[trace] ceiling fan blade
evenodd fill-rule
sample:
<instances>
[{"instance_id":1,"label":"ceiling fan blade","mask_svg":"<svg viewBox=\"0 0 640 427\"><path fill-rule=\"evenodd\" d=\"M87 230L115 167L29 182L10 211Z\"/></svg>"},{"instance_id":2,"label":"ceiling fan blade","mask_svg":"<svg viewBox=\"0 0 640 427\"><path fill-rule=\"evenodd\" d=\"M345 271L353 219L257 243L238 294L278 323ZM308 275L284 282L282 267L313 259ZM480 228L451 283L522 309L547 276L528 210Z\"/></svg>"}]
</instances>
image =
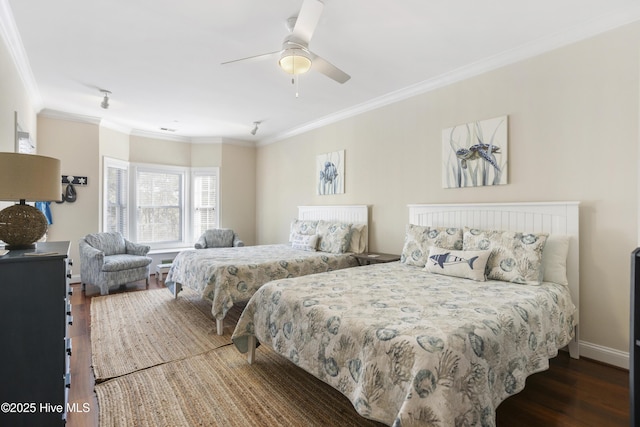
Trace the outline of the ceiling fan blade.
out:
<instances>
[{"instance_id":1,"label":"ceiling fan blade","mask_svg":"<svg viewBox=\"0 0 640 427\"><path fill-rule=\"evenodd\" d=\"M312 53L312 69L319 72L336 81L342 84L348 81L352 77L346 73L335 66L326 60Z\"/></svg>"},{"instance_id":2,"label":"ceiling fan blade","mask_svg":"<svg viewBox=\"0 0 640 427\"><path fill-rule=\"evenodd\" d=\"M243 61L247 61L249 62L263 60L268 59L276 55L281 53L281 50L280 50L272 52L258 55L243 58L222 62L221 65L226 65L234 63Z\"/></svg>"},{"instance_id":3,"label":"ceiling fan blade","mask_svg":"<svg viewBox=\"0 0 640 427\"><path fill-rule=\"evenodd\" d=\"M304 2L299 13L291 35L296 39L305 43L308 44L311 38L321 16L324 4L317 0L304 0Z\"/></svg>"}]
</instances>

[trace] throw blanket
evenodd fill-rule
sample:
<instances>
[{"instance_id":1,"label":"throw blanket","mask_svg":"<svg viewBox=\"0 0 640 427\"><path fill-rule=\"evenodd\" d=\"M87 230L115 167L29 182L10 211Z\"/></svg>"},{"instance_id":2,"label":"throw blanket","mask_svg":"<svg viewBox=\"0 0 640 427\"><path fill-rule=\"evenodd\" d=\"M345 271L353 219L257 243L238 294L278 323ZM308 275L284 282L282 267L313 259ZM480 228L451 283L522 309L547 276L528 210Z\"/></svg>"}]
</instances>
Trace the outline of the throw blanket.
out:
<instances>
[{"instance_id":1,"label":"throw blanket","mask_svg":"<svg viewBox=\"0 0 640 427\"><path fill-rule=\"evenodd\" d=\"M396 426L426 425L433 426L495 426L495 410L500 402L523 389L526 376L549 368L548 359L569 342L573 334L575 309L567 287L552 283L530 286L498 281L479 282L429 273L420 268L399 263L375 265L292 279L274 281L262 287L250 300L237 325L232 340L241 352L246 352L248 337L254 334L259 341L332 386L349 398L358 412L365 417Z\"/></svg>"},{"instance_id":2,"label":"throw blanket","mask_svg":"<svg viewBox=\"0 0 640 427\"><path fill-rule=\"evenodd\" d=\"M166 286L173 286L177 283L201 293L204 298L212 302L212 314L217 319L223 319L236 302L247 301L263 284L272 280L300 276L358 266L357 260L350 254L336 254L321 252L313 252L295 249L287 244L221 248L195 249L180 252L174 261L166 279Z\"/></svg>"}]
</instances>

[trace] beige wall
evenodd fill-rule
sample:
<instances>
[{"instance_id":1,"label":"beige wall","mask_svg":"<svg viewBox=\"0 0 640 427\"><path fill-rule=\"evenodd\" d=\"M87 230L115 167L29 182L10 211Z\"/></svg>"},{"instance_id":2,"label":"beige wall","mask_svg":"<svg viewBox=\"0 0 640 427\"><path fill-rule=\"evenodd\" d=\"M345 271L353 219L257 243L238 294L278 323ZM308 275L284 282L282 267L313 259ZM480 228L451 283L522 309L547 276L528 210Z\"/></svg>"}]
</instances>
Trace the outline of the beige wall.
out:
<instances>
[{"instance_id":1,"label":"beige wall","mask_svg":"<svg viewBox=\"0 0 640 427\"><path fill-rule=\"evenodd\" d=\"M256 213L256 148L235 144L222 144L222 157L223 161L220 170L220 192L221 202L220 223L221 227L234 229L246 245L254 245L256 241L255 225Z\"/></svg>"},{"instance_id":2,"label":"beige wall","mask_svg":"<svg viewBox=\"0 0 640 427\"><path fill-rule=\"evenodd\" d=\"M78 240L88 233L96 232L100 227L100 185L99 128L96 124L77 122L39 116L38 121L39 136L38 145L39 154L47 155L61 160L61 173L65 175L88 176L88 186L75 186L77 197L75 203L52 203L51 208L53 223L49 228L48 235L48 241L71 241L70 256L75 262L74 271L80 272L80 260L78 246Z\"/></svg>"},{"instance_id":3,"label":"beige wall","mask_svg":"<svg viewBox=\"0 0 640 427\"><path fill-rule=\"evenodd\" d=\"M35 108L29 96L22 80L17 71L9 51L2 38L0 38L0 151L5 152L15 152L15 136L14 132L15 126L14 112L18 112L18 120L24 131L29 131L33 140L37 141L37 129Z\"/></svg>"},{"instance_id":4,"label":"beige wall","mask_svg":"<svg viewBox=\"0 0 640 427\"><path fill-rule=\"evenodd\" d=\"M191 158L190 144L182 142L132 135L130 138L130 162L160 164L175 166L182 166L186 167L190 166Z\"/></svg>"},{"instance_id":5,"label":"beige wall","mask_svg":"<svg viewBox=\"0 0 640 427\"><path fill-rule=\"evenodd\" d=\"M296 214L296 206L303 204L369 204L372 212L371 250L399 253L403 244L404 228L408 218L407 204L419 203L577 200L581 202L580 224L581 339L587 349L602 346L621 352L628 352L629 322L629 254L637 244L638 116L640 24L633 24L591 39L323 127L258 149L257 162L257 219L258 243L286 242L289 222ZM505 115L509 115L509 184L501 187L466 189L443 189L441 183L441 130L453 125ZM346 149L345 195L315 196L315 159L317 154Z\"/></svg>"}]
</instances>

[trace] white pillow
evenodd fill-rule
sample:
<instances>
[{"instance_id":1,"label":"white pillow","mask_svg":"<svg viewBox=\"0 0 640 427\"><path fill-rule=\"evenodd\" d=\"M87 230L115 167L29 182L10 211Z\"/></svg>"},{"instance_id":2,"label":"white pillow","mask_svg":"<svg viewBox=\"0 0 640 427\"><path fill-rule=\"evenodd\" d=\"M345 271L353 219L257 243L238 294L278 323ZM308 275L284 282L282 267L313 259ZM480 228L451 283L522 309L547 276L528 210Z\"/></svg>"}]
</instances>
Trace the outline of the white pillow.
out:
<instances>
[{"instance_id":1,"label":"white pillow","mask_svg":"<svg viewBox=\"0 0 640 427\"><path fill-rule=\"evenodd\" d=\"M366 248L366 224L352 224L351 230L352 232L349 245L347 252L360 253L364 252Z\"/></svg>"},{"instance_id":2,"label":"white pillow","mask_svg":"<svg viewBox=\"0 0 640 427\"><path fill-rule=\"evenodd\" d=\"M316 251L318 240L318 235L316 234L310 235L295 233L292 236L291 245L293 249L298 249L308 251Z\"/></svg>"},{"instance_id":3,"label":"white pillow","mask_svg":"<svg viewBox=\"0 0 640 427\"><path fill-rule=\"evenodd\" d=\"M546 242L542 255L543 277L543 281L557 283L563 285L568 285L566 266L570 240L570 236L566 235L558 235L550 234Z\"/></svg>"},{"instance_id":4,"label":"white pillow","mask_svg":"<svg viewBox=\"0 0 640 427\"><path fill-rule=\"evenodd\" d=\"M465 278L480 281L485 281L485 269L491 250L460 251L435 247L430 248L429 255L424 270L433 273Z\"/></svg>"}]
</instances>

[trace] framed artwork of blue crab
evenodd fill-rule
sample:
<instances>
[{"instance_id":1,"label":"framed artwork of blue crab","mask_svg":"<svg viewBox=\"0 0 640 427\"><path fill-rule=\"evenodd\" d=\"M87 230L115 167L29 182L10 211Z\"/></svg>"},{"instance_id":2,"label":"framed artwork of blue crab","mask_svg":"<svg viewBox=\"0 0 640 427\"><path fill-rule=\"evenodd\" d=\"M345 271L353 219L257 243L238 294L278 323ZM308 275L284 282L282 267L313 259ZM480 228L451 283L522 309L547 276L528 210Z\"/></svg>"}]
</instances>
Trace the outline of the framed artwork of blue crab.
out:
<instances>
[{"instance_id":1,"label":"framed artwork of blue crab","mask_svg":"<svg viewBox=\"0 0 640 427\"><path fill-rule=\"evenodd\" d=\"M317 155L316 162L317 195L344 194L344 184L345 169L344 162L345 150L338 151Z\"/></svg>"},{"instance_id":2,"label":"framed artwork of blue crab","mask_svg":"<svg viewBox=\"0 0 640 427\"><path fill-rule=\"evenodd\" d=\"M507 184L508 149L508 115L500 117L458 125L442 131L442 159L443 163L442 176L442 182L443 188L455 188L489 186Z\"/></svg>"}]
</instances>

